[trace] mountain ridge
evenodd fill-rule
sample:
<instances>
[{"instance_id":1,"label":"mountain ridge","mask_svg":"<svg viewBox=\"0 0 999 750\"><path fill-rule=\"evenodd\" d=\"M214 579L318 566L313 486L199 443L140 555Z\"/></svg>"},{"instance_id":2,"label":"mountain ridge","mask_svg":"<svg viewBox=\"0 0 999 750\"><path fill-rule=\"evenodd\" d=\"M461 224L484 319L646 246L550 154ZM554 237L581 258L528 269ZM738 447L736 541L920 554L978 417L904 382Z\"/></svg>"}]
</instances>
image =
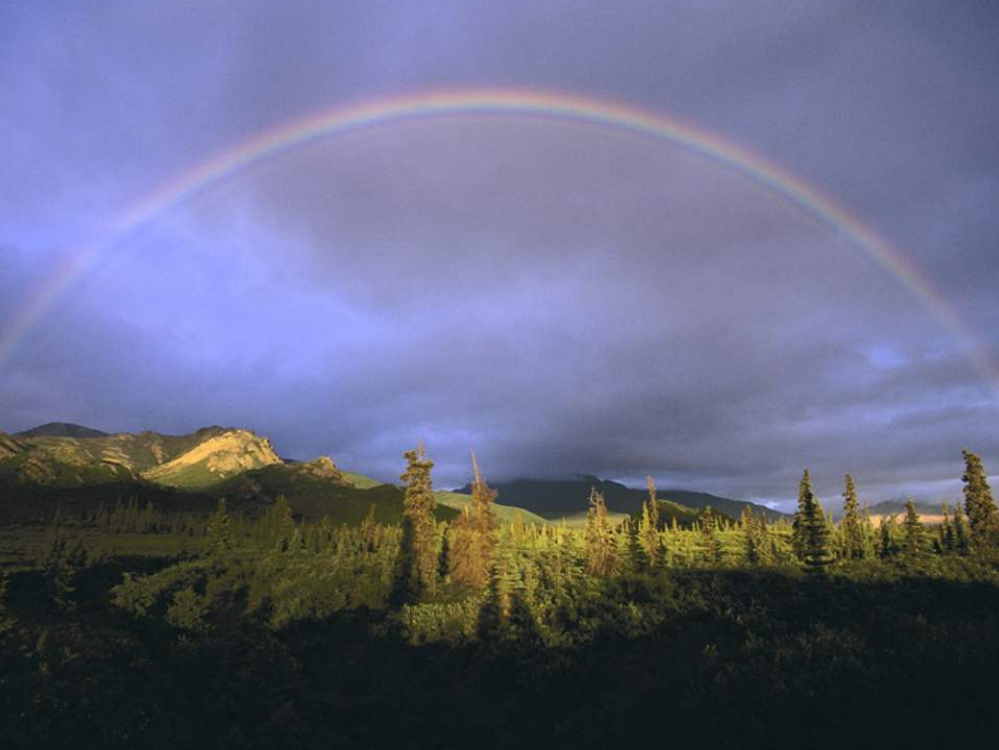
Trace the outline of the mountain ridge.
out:
<instances>
[{"instance_id":1,"label":"mountain ridge","mask_svg":"<svg viewBox=\"0 0 999 750\"><path fill-rule=\"evenodd\" d=\"M108 437L110 433L73 423L63 422L50 422L14 434L14 437L70 437L77 438L100 437Z\"/></svg>"},{"instance_id":2,"label":"mountain ridge","mask_svg":"<svg viewBox=\"0 0 999 750\"><path fill-rule=\"evenodd\" d=\"M524 478L495 483L492 487L498 491L498 501L520 507L549 519L585 512L591 487L602 493L610 511L631 514L637 513L648 497L647 489L632 488L612 480L605 480L592 475L578 474L574 478L549 480ZM659 501L669 501L694 511L701 511L709 506L731 518L738 518L747 505L755 513L763 515L772 522L788 517L784 514L757 504L690 490L666 489L657 491ZM456 491L466 495L471 492L471 485L467 484Z\"/></svg>"}]
</instances>

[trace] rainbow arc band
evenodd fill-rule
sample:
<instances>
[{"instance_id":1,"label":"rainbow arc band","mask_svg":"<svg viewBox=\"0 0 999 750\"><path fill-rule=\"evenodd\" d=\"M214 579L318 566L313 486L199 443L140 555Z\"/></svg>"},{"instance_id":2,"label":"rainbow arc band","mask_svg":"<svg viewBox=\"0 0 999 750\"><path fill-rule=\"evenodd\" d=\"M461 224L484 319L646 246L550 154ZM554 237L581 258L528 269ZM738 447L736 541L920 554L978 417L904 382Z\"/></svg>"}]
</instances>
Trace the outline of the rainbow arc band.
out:
<instances>
[{"instance_id":1,"label":"rainbow arc band","mask_svg":"<svg viewBox=\"0 0 999 750\"><path fill-rule=\"evenodd\" d=\"M247 168L317 140L376 125L455 115L519 115L576 122L630 133L679 145L746 175L827 223L853 244L862 249L912 293L957 342L994 391L999 394L999 366L993 362L962 321L915 263L826 195L767 160L722 139L673 118L621 104L567 94L529 90L473 89L429 92L368 101L323 112L280 125L224 151L165 182L119 215L99 241L78 249L69 260L44 280L0 331L0 365L1 369L38 321L63 293L120 240L172 209Z\"/></svg>"}]
</instances>

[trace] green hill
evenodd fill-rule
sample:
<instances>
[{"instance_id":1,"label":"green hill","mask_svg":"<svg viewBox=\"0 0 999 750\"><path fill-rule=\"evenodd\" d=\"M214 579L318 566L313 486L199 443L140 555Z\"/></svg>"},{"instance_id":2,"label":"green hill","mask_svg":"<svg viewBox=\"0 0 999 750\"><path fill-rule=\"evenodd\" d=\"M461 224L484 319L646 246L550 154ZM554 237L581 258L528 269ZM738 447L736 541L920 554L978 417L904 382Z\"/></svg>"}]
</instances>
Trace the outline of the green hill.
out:
<instances>
[{"instance_id":1,"label":"green hill","mask_svg":"<svg viewBox=\"0 0 999 750\"><path fill-rule=\"evenodd\" d=\"M372 478L354 472L344 471L343 474L344 478L354 486L360 489L367 489L378 486L384 483Z\"/></svg>"},{"instance_id":2,"label":"green hill","mask_svg":"<svg viewBox=\"0 0 999 750\"><path fill-rule=\"evenodd\" d=\"M533 523L545 526L549 521L542 517L523 508L498 503L494 503L494 510L497 518L502 522L510 522L519 516L524 523ZM435 497L439 504L460 510L471 503L471 495L452 491L435 491Z\"/></svg>"}]
</instances>

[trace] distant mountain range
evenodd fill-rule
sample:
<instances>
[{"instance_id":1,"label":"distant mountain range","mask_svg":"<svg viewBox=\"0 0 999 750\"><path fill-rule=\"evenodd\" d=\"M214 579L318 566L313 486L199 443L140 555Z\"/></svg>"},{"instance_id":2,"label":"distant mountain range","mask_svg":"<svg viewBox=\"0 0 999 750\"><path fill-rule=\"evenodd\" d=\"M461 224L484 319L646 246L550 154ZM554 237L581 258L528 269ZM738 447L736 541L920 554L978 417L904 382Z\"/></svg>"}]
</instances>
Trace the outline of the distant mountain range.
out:
<instances>
[{"instance_id":1,"label":"distant mountain range","mask_svg":"<svg viewBox=\"0 0 999 750\"><path fill-rule=\"evenodd\" d=\"M528 509L546 518L554 519L586 512L591 487L603 494L610 511L633 514L639 511L648 497L647 489L630 488L620 483L589 475L580 475L573 479L557 480L520 479L494 484L500 502ZM664 489L657 492L657 498L698 512L710 507L733 519L737 519L747 505L754 513L763 515L772 522L786 516L777 511L756 504L689 490ZM471 493L471 485L466 485L457 492Z\"/></svg>"},{"instance_id":2,"label":"distant mountain range","mask_svg":"<svg viewBox=\"0 0 999 750\"><path fill-rule=\"evenodd\" d=\"M173 436L150 432L112 434L75 424L54 422L11 435L0 432L0 514L42 517L58 505L68 510L134 499L180 510L211 510L221 496L233 507L255 513L283 494L297 515L315 520L327 514L335 522L358 523L373 506L377 521L396 523L402 518L402 489L355 473L340 470L328 456L302 462L280 458L266 438L241 428L211 426L187 435ZM540 523L586 512L591 486L604 494L610 511L629 514L639 511L647 496L647 492L586 474L564 481L520 479L498 484L497 516L507 521L518 514L526 522ZM663 517L689 523L707 506L736 519L746 506L774 521L783 515L762 506L690 490L660 490ZM437 491L438 519L453 518L470 500L470 485L457 492Z\"/></svg>"}]
</instances>

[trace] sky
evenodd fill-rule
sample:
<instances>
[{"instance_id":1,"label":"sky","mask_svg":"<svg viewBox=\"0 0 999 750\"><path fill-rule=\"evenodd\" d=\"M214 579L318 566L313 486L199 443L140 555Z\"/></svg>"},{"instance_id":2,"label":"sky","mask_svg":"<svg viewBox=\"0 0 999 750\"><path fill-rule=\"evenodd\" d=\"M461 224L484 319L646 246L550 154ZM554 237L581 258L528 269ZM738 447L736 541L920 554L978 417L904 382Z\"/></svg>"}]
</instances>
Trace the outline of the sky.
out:
<instances>
[{"instance_id":1,"label":"sky","mask_svg":"<svg viewBox=\"0 0 999 750\"><path fill-rule=\"evenodd\" d=\"M791 508L806 465L822 501L836 507L848 471L867 502L910 496L932 502L960 497L961 448L976 450L994 474L999 466L999 210L999 54L999 7L993 2L698 0L694 2L249 2L92 2L0 4L0 340L74 259L93 258L0 358L0 430L13 432L49 421L70 421L106 430L185 433L210 424L246 427L269 437L281 455L302 459L328 453L341 467L392 480L402 471L402 451L424 440L440 486L459 486L469 478L468 449L475 448L487 479L558 478L586 472L640 486L643 479ZM122 233L122 218L173 179L260 134L316 114L393 97L462 89L558 92L677 120L760 158L817 190L891 245L932 287L959 325L946 325L928 302L837 228L732 166L674 142L540 115L453 113L352 129L257 162Z\"/></svg>"}]
</instances>

